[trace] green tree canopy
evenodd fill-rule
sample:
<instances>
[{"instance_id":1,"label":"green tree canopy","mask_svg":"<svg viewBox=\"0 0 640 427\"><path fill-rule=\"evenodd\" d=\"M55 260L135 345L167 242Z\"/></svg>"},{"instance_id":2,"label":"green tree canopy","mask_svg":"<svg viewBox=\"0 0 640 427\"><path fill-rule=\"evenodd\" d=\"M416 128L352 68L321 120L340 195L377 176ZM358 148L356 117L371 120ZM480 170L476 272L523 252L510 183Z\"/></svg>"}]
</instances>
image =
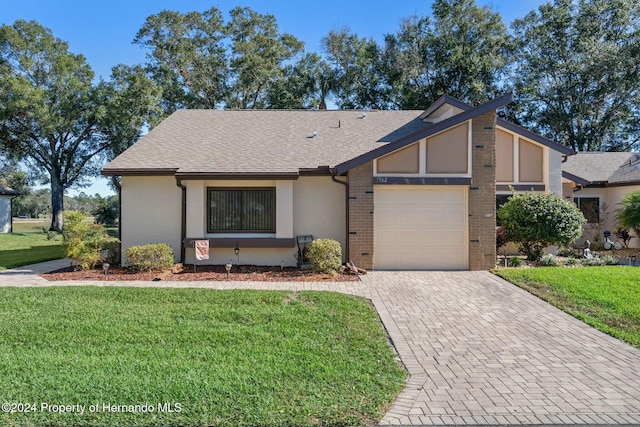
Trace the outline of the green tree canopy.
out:
<instances>
[{"instance_id":1,"label":"green tree canopy","mask_svg":"<svg viewBox=\"0 0 640 427\"><path fill-rule=\"evenodd\" d=\"M51 31L34 21L28 22L20 20L11 25L0 26L0 85L0 145L12 158L21 160L34 169L46 174L51 187L52 230L62 230L64 202L63 195L65 190L75 185L82 185L86 176L97 174L104 156L113 148L113 141L123 137L131 144L140 133L141 125L146 119L131 114L131 104L137 104L133 109L138 112L145 109L140 104L153 108L154 99L145 92L137 100L125 100L116 85L103 82L94 83L94 74L83 56L69 53L68 44L53 36Z\"/></svg>"},{"instance_id":2,"label":"green tree canopy","mask_svg":"<svg viewBox=\"0 0 640 427\"><path fill-rule=\"evenodd\" d=\"M163 91L162 107L166 115L179 108L270 108L273 100L268 94L279 89L273 88L284 75L286 66L303 50L303 43L290 34L280 32L275 17L270 14L260 14L249 8L236 7L231 11L229 21L225 22L221 12L214 7L206 11L183 13L171 11L163 11L158 14L149 16L133 41L149 49L147 68L149 75Z\"/></svg>"},{"instance_id":3,"label":"green tree canopy","mask_svg":"<svg viewBox=\"0 0 640 427\"><path fill-rule=\"evenodd\" d=\"M637 147L640 137L640 28L638 0L554 0L513 23L517 46L517 59L512 76L517 99L511 112L514 119L548 137L578 151L626 151Z\"/></svg>"}]
</instances>

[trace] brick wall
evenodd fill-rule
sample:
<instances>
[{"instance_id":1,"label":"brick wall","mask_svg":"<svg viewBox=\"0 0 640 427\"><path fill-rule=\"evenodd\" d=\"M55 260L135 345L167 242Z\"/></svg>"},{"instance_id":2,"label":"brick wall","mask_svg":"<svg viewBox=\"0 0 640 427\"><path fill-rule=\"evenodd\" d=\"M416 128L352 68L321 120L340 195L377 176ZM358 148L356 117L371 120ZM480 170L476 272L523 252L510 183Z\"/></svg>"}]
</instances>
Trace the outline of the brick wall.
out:
<instances>
[{"instance_id":1,"label":"brick wall","mask_svg":"<svg viewBox=\"0 0 640 427\"><path fill-rule=\"evenodd\" d=\"M496 187L495 183L496 145L496 115L493 111L477 117L472 120L472 183L470 187L469 198L469 264L470 270L485 270L495 267L496 258L495 239L495 227L496 223L495 212L495 202Z\"/></svg>"},{"instance_id":2,"label":"brick wall","mask_svg":"<svg viewBox=\"0 0 640 427\"><path fill-rule=\"evenodd\" d=\"M357 266L366 269L373 269L373 250L374 246L373 233L374 226L373 221L374 200L373 189L373 162L368 162L349 171L348 175L349 187L349 232L348 236L349 242L349 250L348 259L353 261Z\"/></svg>"}]
</instances>

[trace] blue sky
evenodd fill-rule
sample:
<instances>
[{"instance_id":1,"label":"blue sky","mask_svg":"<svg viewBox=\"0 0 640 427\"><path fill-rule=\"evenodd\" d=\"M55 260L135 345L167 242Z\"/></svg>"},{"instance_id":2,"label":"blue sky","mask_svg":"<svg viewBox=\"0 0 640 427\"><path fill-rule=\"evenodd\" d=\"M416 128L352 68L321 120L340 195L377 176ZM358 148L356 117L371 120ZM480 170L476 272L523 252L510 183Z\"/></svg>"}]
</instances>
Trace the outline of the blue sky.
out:
<instances>
[{"instance_id":1,"label":"blue sky","mask_svg":"<svg viewBox=\"0 0 640 427\"><path fill-rule=\"evenodd\" d=\"M320 41L329 31L347 27L362 37L371 37L380 42L385 34L396 32L403 17L430 15L432 1L386 0L357 1L353 0L314 0L310 1L276 0L215 1L191 0L115 0L105 1L83 0L22 0L5 2L0 9L0 24L12 24L16 19L34 20L51 29L55 36L69 43L70 52L84 55L98 77L109 79L111 67L121 63L132 65L144 62L146 52L139 46L132 44L133 38L148 16L166 9L184 12L206 10L213 6L217 7L227 19L229 10L237 6L247 6L260 13L272 13L276 18L281 31L290 33L305 42L306 51L320 51ZM502 16L507 25L546 2L542 0L476 0L479 5L487 5ZM94 186L82 190L89 194L99 193L104 195L112 193L106 185L106 180L100 179Z\"/></svg>"}]
</instances>

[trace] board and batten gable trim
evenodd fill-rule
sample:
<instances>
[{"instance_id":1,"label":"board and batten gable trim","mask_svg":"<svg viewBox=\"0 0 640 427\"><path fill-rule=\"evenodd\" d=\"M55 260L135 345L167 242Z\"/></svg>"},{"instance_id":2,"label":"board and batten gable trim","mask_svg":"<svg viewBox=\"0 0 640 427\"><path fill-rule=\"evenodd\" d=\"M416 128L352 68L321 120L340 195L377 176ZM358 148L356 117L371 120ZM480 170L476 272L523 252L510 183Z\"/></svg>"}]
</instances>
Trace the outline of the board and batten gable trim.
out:
<instances>
[{"instance_id":1,"label":"board and batten gable trim","mask_svg":"<svg viewBox=\"0 0 640 427\"><path fill-rule=\"evenodd\" d=\"M384 155L404 147L417 141L456 126L466 121L506 105L513 101L513 93L510 92L478 106L469 109L465 111L426 128L403 137L395 141L354 158L336 166L337 173L341 174Z\"/></svg>"}]
</instances>

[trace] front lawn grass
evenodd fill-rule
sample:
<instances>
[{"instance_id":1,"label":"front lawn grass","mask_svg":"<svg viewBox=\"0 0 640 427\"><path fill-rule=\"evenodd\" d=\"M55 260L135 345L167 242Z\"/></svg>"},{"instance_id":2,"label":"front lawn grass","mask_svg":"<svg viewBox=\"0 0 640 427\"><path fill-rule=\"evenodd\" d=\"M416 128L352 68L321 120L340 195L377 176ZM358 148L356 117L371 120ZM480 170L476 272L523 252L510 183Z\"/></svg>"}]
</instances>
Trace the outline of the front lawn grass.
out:
<instances>
[{"instance_id":1,"label":"front lawn grass","mask_svg":"<svg viewBox=\"0 0 640 427\"><path fill-rule=\"evenodd\" d=\"M0 426L114 426L129 425L152 426L274 426L369 425L380 419L404 384L406 374L397 360L376 314L369 302L361 298L330 292L307 292L99 287L57 287L53 288L0 288L0 402L36 403L36 411L27 413L0 413ZM70 413L60 414L41 410L43 404L85 405L85 414ZM109 412L104 405L151 405L153 412ZM96 403L99 411L86 413Z\"/></svg>"},{"instance_id":2,"label":"front lawn grass","mask_svg":"<svg viewBox=\"0 0 640 427\"><path fill-rule=\"evenodd\" d=\"M517 269L497 269L496 274L515 284L592 326L600 330L640 348L640 270L636 267L612 266L574 268L552 267Z\"/></svg>"},{"instance_id":3,"label":"front lawn grass","mask_svg":"<svg viewBox=\"0 0 640 427\"><path fill-rule=\"evenodd\" d=\"M49 240L47 234L43 232L24 232L20 233L0 234L0 270L57 259L64 258L65 252L62 243L62 237L56 234L55 239Z\"/></svg>"}]
</instances>

